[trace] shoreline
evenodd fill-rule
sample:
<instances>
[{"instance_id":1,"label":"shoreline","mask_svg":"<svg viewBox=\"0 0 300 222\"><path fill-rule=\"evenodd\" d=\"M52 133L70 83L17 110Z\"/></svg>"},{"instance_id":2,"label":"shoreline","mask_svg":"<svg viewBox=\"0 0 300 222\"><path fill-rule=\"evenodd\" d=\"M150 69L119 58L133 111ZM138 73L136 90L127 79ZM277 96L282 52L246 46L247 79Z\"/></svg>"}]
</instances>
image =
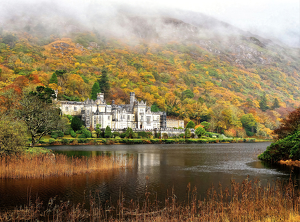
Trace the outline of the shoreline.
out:
<instances>
[{"instance_id":1,"label":"shoreline","mask_svg":"<svg viewBox=\"0 0 300 222\"><path fill-rule=\"evenodd\" d=\"M52 142L46 142L35 144L39 147L48 146L56 145L54 146L71 145L121 145L144 144L195 144L200 143L198 144L219 143L248 143L267 142L271 142L271 140L258 139L250 138L222 139L209 138L201 139L164 139L145 139L147 138L141 139L121 139L107 138L109 139L101 138L81 138L79 139L59 139Z\"/></svg>"}]
</instances>

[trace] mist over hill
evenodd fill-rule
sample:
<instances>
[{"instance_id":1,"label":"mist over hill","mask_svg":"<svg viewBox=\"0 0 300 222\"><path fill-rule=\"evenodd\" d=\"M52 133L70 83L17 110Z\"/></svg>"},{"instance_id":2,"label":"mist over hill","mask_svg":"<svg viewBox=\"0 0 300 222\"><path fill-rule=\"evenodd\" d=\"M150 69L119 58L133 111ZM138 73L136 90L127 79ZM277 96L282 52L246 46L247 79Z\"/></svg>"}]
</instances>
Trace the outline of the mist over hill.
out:
<instances>
[{"instance_id":1,"label":"mist over hill","mask_svg":"<svg viewBox=\"0 0 300 222\"><path fill-rule=\"evenodd\" d=\"M202 121L210 121L212 130L236 135L245 128L241 121L242 116L252 114L256 124L255 132L249 132L262 136L269 136L272 130L278 126L280 120L290 110L300 105L300 75L300 57L299 48L291 47L277 40L263 37L201 13L178 9L136 7L120 4L97 4L93 3L71 4L64 2L41 2L31 1L24 3L16 1L0 9L0 86L1 91L13 89L17 92L29 90L40 84L59 90L59 99L84 100L90 96L92 86L102 74L103 70L107 70L112 90L107 97L108 101L115 100L116 104L128 102L129 92L134 91L139 99L147 100L148 105L154 105L167 112L169 116L183 119L187 122L191 119L198 123ZM65 70L65 74L57 77L57 82L52 82L51 77L56 70Z\"/></svg>"}]
</instances>

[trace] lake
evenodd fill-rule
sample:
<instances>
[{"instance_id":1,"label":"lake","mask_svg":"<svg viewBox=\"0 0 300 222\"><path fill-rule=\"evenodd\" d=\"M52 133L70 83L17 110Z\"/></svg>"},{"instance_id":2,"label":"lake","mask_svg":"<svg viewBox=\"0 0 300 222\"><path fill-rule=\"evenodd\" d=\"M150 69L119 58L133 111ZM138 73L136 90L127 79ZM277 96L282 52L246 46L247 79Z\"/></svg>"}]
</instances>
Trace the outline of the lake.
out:
<instances>
[{"instance_id":1,"label":"lake","mask_svg":"<svg viewBox=\"0 0 300 222\"><path fill-rule=\"evenodd\" d=\"M69 201L76 203L88 202L90 194L96 196L99 202L105 203L109 201L116 203L122 194L126 201L134 200L139 202L144 199L146 191L150 192L150 198L157 198L162 203L167 196L174 189L178 201L185 201L187 196L187 186L190 182L191 187L197 186L197 194L202 200L207 191L213 184L216 188L220 182L223 188L230 187L231 179L241 183L247 176L251 179L258 178L262 185L280 180L288 180L291 174L294 179L299 180L299 171L295 170L291 172L291 168L275 166L263 163L257 159L258 154L264 151L270 143L219 143L215 144L158 144L136 145L112 145L90 146L57 146L47 147L57 153L61 153L71 156L109 155L115 158L134 158L134 166L131 168L66 177L54 177L43 179L0 179L0 209L7 209L26 204L39 198L46 204L51 197L56 197L57 201Z\"/></svg>"}]
</instances>

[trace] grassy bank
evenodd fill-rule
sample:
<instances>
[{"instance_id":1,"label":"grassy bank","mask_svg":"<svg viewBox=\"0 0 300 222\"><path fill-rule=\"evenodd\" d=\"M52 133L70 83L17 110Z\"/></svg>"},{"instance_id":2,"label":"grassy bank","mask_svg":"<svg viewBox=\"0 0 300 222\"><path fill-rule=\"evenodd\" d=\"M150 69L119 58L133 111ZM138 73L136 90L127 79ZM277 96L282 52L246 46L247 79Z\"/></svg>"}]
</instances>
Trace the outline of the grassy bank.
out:
<instances>
[{"instance_id":1,"label":"grassy bank","mask_svg":"<svg viewBox=\"0 0 300 222\"><path fill-rule=\"evenodd\" d=\"M124 159L115 159L112 157L105 156L101 156L76 158L70 158L64 155L55 155L51 153L49 154L39 154L31 155L33 154L14 155L0 156L0 178L11 178L15 179L20 178L42 178L52 176L69 176L78 174L83 173L87 173L95 171L99 171L108 170L125 167L125 165L130 166L132 160L126 163Z\"/></svg>"},{"instance_id":2,"label":"grassy bank","mask_svg":"<svg viewBox=\"0 0 300 222\"><path fill-rule=\"evenodd\" d=\"M88 208L84 208L84 204L79 204L75 205L69 202L62 202L55 204L53 200L45 204L41 203L38 199L35 204L30 204L26 206L18 208L12 211L2 212L0 215L0 221L22 221L26 220L35 221L135 221L212 221L217 222L240 221L247 222L258 221L262 222L281 221L300 221L300 215L299 209L300 199L299 190L295 188L295 184L290 180L286 185L279 182L262 187L258 180L251 181L247 179L240 183L231 180L231 187L224 189L220 183L218 188L211 187L207 192L207 196L200 201L197 197L197 188L188 185L186 189L186 198L185 202L178 203L175 190L170 191L163 204L155 199L150 201L152 193L146 191L143 201L136 202L127 200L125 196L120 192L120 198L117 203L107 202L101 206L97 193L94 195L90 195L90 203Z\"/></svg>"},{"instance_id":3,"label":"grassy bank","mask_svg":"<svg viewBox=\"0 0 300 222\"><path fill-rule=\"evenodd\" d=\"M89 145L100 145L107 144L105 145L120 144L174 144L197 143L233 143L256 142L268 142L271 140L267 140L250 138L245 139L241 138L226 139L212 138L187 139L180 138L158 139L152 139L146 138L136 139L118 138L120 139L112 138L106 138L108 139L102 138L75 138L71 139L64 138L60 139L45 139L40 141L40 146L51 145L78 145L82 144Z\"/></svg>"}]
</instances>

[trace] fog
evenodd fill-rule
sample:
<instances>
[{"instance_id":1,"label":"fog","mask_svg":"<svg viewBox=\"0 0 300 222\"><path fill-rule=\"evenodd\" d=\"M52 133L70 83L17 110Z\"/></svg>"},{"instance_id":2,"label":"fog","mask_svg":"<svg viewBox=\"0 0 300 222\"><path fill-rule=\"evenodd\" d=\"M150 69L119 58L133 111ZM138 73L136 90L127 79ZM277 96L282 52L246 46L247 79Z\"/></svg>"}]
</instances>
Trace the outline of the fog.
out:
<instances>
[{"instance_id":1,"label":"fog","mask_svg":"<svg viewBox=\"0 0 300 222\"><path fill-rule=\"evenodd\" d=\"M101 34L129 38L133 36L144 38L162 38L167 39L173 36L177 36L182 40L193 37L200 34L205 35L217 32L222 35L226 35L234 33L243 34L250 32L257 35L274 40L278 39L287 45L299 47L300 29L300 9L298 0L281 1L277 0L262 0L242 1L228 0L194 1L190 0L180 1L162 1L154 0L150 1L136 0L119 1L73 0L28 0L24 1L20 0L0 0L0 27L8 31L29 31L36 30L43 32L58 34L64 34L79 31L96 31ZM179 24L178 21L171 21L172 25L176 24L175 28L170 26L170 17L185 22ZM193 26L202 30L201 32L193 30ZM192 35L187 37L187 33Z\"/></svg>"}]
</instances>

